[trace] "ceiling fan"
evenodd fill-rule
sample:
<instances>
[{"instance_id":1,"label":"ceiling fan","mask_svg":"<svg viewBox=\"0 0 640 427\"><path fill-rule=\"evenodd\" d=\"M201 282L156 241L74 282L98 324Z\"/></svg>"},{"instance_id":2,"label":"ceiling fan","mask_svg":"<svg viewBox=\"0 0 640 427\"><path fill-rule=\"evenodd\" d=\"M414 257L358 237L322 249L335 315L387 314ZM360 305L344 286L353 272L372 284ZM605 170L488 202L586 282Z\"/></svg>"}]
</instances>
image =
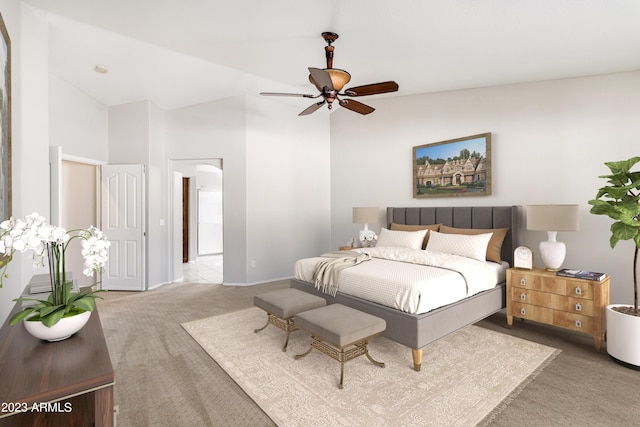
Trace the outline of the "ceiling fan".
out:
<instances>
[{"instance_id":1,"label":"ceiling fan","mask_svg":"<svg viewBox=\"0 0 640 427\"><path fill-rule=\"evenodd\" d=\"M341 92L346 84L350 81L351 76L347 71L333 68L333 56L334 48L331 44L340 36L332 32L323 32L322 36L327 43L325 50L327 65L325 69L309 67L309 81L320 91L318 95L285 93L261 92L260 94L266 96L285 96L311 98L323 97L322 101L313 104L301 112L299 116L309 115L317 110L326 103L331 110L333 101L337 100L340 106L364 115L373 112L375 109L358 101L342 97L354 97L372 95L398 91L398 84L393 81L389 81L348 88Z\"/></svg>"}]
</instances>

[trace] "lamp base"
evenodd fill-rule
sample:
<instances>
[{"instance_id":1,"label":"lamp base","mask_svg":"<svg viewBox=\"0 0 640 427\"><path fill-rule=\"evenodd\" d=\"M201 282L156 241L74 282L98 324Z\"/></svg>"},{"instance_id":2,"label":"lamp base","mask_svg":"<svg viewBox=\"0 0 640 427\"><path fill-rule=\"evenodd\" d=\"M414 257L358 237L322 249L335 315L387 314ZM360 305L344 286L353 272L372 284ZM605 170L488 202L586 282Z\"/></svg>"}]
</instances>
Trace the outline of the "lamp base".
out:
<instances>
[{"instance_id":1,"label":"lamp base","mask_svg":"<svg viewBox=\"0 0 640 427\"><path fill-rule=\"evenodd\" d=\"M556 231L547 231L549 240L541 242L539 246L541 256L543 263L548 271L558 271L564 262L566 254L566 245L562 242L556 241Z\"/></svg>"}]
</instances>

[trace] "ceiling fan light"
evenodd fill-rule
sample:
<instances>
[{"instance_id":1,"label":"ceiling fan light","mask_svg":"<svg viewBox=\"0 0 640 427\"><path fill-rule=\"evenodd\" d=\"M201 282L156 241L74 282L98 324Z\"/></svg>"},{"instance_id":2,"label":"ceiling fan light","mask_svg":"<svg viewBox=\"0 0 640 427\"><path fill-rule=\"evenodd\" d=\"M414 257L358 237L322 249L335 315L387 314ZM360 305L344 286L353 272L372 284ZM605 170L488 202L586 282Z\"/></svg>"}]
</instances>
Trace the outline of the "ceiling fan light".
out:
<instances>
[{"instance_id":1,"label":"ceiling fan light","mask_svg":"<svg viewBox=\"0 0 640 427\"><path fill-rule=\"evenodd\" d=\"M351 79L351 75L347 72L343 70L337 69L324 69L329 75L332 83L336 92L340 92L343 88ZM321 93L324 89L318 85L313 79L312 75L309 75L309 80Z\"/></svg>"},{"instance_id":2,"label":"ceiling fan light","mask_svg":"<svg viewBox=\"0 0 640 427\"><path fill-rule=\"evenodd\" d=\"M347 72L343 70L337 69L328 69L326 70L330 75L331 79L333 83L334 89L339 93L343 88L351 79L351 75Z\"/></svg>"}]
</instances>

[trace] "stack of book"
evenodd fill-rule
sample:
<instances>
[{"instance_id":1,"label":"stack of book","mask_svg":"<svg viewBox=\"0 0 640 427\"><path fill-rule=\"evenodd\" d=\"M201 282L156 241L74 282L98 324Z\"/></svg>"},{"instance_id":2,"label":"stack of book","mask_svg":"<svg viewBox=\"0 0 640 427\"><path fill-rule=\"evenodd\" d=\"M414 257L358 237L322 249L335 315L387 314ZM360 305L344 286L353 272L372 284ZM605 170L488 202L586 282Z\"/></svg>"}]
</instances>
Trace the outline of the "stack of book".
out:
<instances>
[{"instance_id":1,"label":"stack of book","mask_svg":"<svg viewBox=\"0 0 640 427\"><path fill-rule=\"evenodd\" d=\"M559 276L589 280L596 281L602 281L606 277L605 273L596 272L580 270L572 269L562 269L558 271L557 270L556 275Z\"/></svg>"}]
</instances>

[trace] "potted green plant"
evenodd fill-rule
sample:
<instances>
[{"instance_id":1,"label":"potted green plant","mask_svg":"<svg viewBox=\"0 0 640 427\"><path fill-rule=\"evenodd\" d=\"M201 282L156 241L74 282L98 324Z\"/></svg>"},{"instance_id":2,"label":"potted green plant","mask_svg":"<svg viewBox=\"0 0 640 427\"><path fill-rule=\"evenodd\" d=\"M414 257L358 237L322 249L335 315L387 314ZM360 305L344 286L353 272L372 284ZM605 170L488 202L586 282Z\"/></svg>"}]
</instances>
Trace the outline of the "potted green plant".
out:
<instances>
[{"instance_id":1,"label":"potted green plant","mask_svg":"<svg viewBox=\"0 0 640 427\"><path fill-rule=\"evenodd\" d=\"M99 229L93 226L86 229L66 230L46 223L45 218L34 212L23 219L11 218L0 223L0 254L5 256L4 263L0 277L0 289L8 266L16 252L33 252L34 267L45 267L45 258L48 265L51 291L46 301L25 297L18 298L13 301L30 303L10 319L9 324L14 325L22 321L29 332L36 337L52 341L67 338L84 326L95 307L95 298L100 298L96 294L103 290L95 290L90 286L77 291L72 291L72 281L68 280L65 262L65 254L70 241L77 238L82 239L82 253L84 260L84 275L91 276L102 271L106 265L110 243Z\"/></svg>"},{"instance_id":2,"label":"potted green plant","mask_svg":"<svg viewBox=\"0 0 640 427\"><path fill-rule=\"evenodd\" d=\"M627 160L604 163L610 170L612 174L599 176L607 180L607 185L599 189L595 199L588 202L592 207L590 212L599 215L606 215L615 221L610 227L611 233L610 244L613 249L620 240L633 240L635 244L633 262L634 305L614 304L608 306L606 311L607 331L607 351L613 359L628 367L640 370L640 312L638 308L638 278L637 274L638 258L640 247L640 171L632 171L633 167L640 161L640 157L633 157Z\"/></svg>"}]
</instances>

